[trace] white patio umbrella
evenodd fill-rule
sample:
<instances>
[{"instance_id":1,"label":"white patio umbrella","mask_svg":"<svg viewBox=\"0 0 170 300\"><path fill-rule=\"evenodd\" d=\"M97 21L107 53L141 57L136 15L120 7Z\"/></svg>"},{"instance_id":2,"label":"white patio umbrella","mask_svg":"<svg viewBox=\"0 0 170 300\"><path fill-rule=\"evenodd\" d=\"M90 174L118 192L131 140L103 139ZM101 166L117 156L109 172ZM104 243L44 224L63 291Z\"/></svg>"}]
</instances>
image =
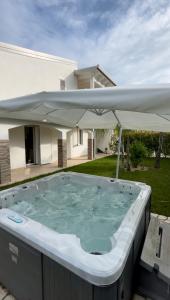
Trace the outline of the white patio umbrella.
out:
<instances>
[{"instance_id":1,"label":"white patio umbrella","mask_svg":"<svg viewBox=\"0 0 170 300\"><path fill-rule=\"evenodd\" d=\"M78 126L83 129L96 128L113 128L118 124L120 128L119 144L116 177L118 177L120 150L122 129L136 129L164 132L170 132L170 84L163 84L165 85L143 86L134 86L107 88L96 89L63 91L56 91L42 92L2 101L0 103L0 118L5 118L46 122L71 127Z\"/></svg>"}]
</instances>

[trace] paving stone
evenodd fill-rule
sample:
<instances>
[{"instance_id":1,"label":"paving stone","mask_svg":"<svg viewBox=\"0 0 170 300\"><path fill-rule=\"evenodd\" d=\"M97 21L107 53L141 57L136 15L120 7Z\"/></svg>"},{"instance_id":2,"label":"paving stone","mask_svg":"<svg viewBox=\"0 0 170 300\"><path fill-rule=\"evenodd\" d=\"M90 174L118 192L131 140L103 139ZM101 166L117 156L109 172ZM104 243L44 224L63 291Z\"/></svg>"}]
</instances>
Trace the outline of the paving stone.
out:
<instances>
[{"instance_id":1,"label":"paving stone","mask_svg":"<svg viewBox=\"0 0 170 300\"><path fill-rule=\"evenodd\" d=\"M170 217L168 217L165 221L166 223L170 223Z\"/></svg>"},{"instance_id":2,"label":"paving stone","mask_svg":"<svg viewBox=\"0 0 170 300\"><path fill-rule=\"evenodd\" d=\"M160 221L164 221L168 218L166 216L160 215L158 217Z\"/></svg>"},{"instance_id":3,"label":"paving stone","mask_svg":"<svg viewBox=\"0 0 170 300\"><path fill-rule=\"evenodd\" d=\"M152 213L151 212L151 216L156 218L157 216L158 218L158 214Z\"/></svg>"},{"instance_id":4,"label":"paving stone","mask_svg":"<svg viewBox=\"0 0 170 300\"><path fill-rule=\"evenodd\" d=\"M11 295L9 295L5 297L4 300L17 300Z\"/></svg>"},{"instance_id":5,"label":"paving stone","mask_svg":"<svg viewBox=\"0 0 170 300\"><path fill-rule=\"evenodd\" d=\"M136 294L135 294L133 298L133 300L144 300L146 299L142 297Z\"/></svg>"},{"instance_id":6,"label":"paving stone","mask_svg":"<svg viewBox=\"0 0 170 300\"><path fill-rule=\"evenodd\" d=\"M0 300L2 300L8 293L6 289L1 286L0 287Z\"/></svg>"}]
</instances>

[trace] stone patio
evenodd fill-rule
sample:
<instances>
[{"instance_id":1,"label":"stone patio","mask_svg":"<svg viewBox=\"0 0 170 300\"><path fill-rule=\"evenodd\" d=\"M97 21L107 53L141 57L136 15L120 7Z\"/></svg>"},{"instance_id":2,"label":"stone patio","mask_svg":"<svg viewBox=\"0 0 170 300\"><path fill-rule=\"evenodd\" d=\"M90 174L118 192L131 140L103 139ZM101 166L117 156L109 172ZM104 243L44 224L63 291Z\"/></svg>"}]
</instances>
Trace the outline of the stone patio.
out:
<instances>
[{"instance_id":1,"label":"stone patio","mask_svg":"<svg viewBox=\"0 0 170 300\"><path fill-rule=\"evenodd\" d=\"M11 182L9 183L14 183L22 181L28 179L45 174L53 173L53 172L64 169L66 168L59 168L57 162L52 163L43 165L35 165L27 166L26 168L22 168L14 169L11 171ZM71 167L77 165L88 162L90 161L87 156L81 156L83 157L79 157L72 159L68 159L67 162L67 167ZM109 155L103 154L96 154L95 160L96 159L97 159L108 156ZM3 184L0 184L0 186L3 186Z\"/></svg>"},{"instance_id":2,"label":"stone patio","mask_svg":"<svg viewBox=\"0 0 170 300\"><path fill-rule=\"evenodd\" d=\"M135 294L132 300L150 300L152 299L142 297L138 295Z\"/></svg>"},{"instance_id":3,"label":"stone patio","mask_svg":"<svg viewBox=\"0 0 170 300\"><path fill-rule=\"evenodd\" d=\"M9 294L7 290L1 286L0 287L0 300L16 300L13 296Z\"/></svg>"}]
</instances>

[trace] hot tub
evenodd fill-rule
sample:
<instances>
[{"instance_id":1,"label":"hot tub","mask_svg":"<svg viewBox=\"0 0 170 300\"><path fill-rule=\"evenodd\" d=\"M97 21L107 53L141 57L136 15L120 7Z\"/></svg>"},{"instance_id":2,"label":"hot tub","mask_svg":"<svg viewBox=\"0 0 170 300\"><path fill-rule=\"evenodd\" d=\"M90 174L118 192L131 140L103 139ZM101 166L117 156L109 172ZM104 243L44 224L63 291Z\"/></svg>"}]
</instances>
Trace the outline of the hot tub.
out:
<instances>
[{"instance_id":1,"label":"hot tub","mask_svg":"<svg viewBox=\"0 0 170 300\"><path fill-rule=\"evenodd\" d=\"M150 199L151 191L150 187L142 183L121 180L69 172L63 172L0 192L0 282L5 286L16 296L17 300L53 300L57 299L66 300L97 300L130 299L134 283L135 266L140 252L150 219Z\"/></svg>"}]
</instances>

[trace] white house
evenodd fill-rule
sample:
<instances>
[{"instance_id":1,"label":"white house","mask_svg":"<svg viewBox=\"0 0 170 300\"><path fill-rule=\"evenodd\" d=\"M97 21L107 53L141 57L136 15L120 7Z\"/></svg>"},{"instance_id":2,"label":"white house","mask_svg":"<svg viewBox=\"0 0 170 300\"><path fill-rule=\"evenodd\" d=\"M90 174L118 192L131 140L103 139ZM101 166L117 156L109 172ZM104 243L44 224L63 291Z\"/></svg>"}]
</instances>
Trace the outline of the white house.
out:
<instances>
[{"instance_id":1,"label":"white house","mask_svg":"<svg viewBox=\"0 0 170 300\"><path fill-rule=\"evenodd\" d=\"M63 58L42 53L7 44L0 43L0 101L29 94L43 91L81 89L88 88L111 87L116 85L109 76L101 69L99 65L82 69L78 69L77 62ZM11 119L1 116L0 119L0 183L4 183L10 181L10 177L11 169L15 169L25 167L30 164L46 164L55 162L61 167L66 166L67 159L73 158L86 155L91 159L93 142L88 139L89 131L76 128L67 130L59 126L52 124L48 124L45 119L33 122L23 120ZM107 131L105 141L103 135L101 141L98 136L97 143L102 150L108 146L109 135Z\"/></svg>"}]
</instances>

